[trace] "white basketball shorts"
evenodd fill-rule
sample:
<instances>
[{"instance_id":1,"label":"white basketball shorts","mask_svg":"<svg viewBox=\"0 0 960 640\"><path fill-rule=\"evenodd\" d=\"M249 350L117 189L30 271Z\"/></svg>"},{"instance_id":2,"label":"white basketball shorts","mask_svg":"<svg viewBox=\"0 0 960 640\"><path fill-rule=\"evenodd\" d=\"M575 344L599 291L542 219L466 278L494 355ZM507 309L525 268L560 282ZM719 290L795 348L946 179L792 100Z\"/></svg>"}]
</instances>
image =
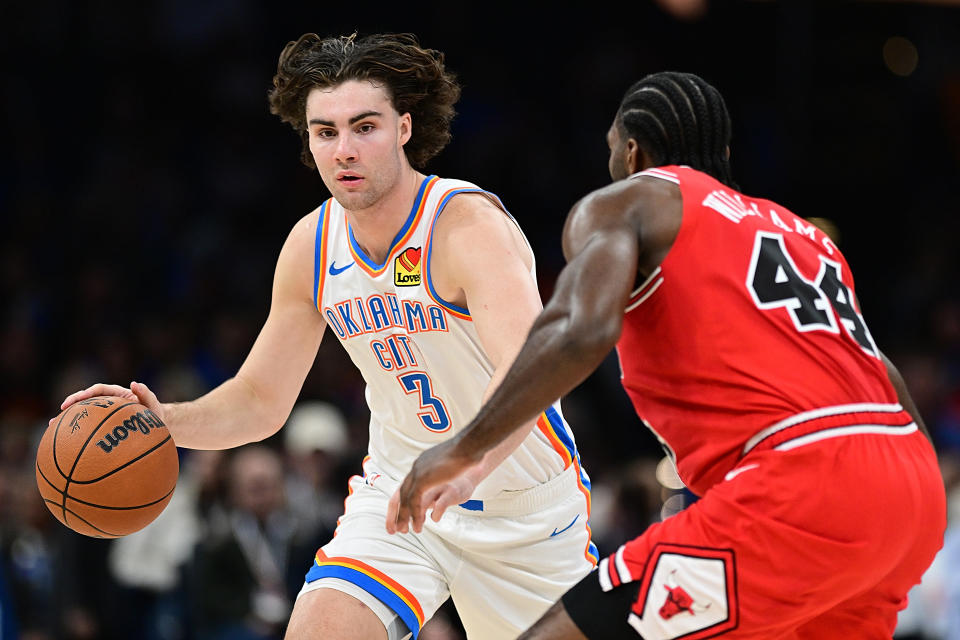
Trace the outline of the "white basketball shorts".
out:
<instances>
[{"instance_id":1,"label":"white basketball shorts","mask_svg":"<svg viewBox=\"0 0 960 640\"><path fill-rule=\"evenodd\" d=\"M522 491L506 491L487 501L470 501L448 509L438 523L427 517L422 533L388 534L385 527L387 505L400 480L388 477L367 459L363 477L355 476L350 480L350 492L333 539L318 551L301 593L317 588L335 588L360 599L381 618L392 640L399 640L411 634L416 639L423 624L451 596L469 638L481 640L513 639L532 624L557 600L597 564L597 550L589 538L589 483L573 465L547 483Z\"/></svg>"}]
</instances>

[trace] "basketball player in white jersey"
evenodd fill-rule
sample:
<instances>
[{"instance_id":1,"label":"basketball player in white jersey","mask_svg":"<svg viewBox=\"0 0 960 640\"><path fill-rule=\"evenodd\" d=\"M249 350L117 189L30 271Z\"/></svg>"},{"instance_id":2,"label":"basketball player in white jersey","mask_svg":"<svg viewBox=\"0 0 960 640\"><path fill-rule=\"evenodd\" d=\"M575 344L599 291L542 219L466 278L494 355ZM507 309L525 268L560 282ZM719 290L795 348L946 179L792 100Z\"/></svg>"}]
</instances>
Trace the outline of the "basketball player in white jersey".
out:
<instances>
[{"instance_id":1,"label":"basketball player in white jersey","mask_svg":"<svg viewBox=\"0 0 960 640\"><path fill-rule=\"evenodd\" d=\"M420 453L456 434L497 386L541 309L530 245L497 197L470 183L427 175L417 170L446 145L459 89L438 51L421 48L411 34L322 38L308 33L283 49L270 98L271 110L303 135L305 164L316 168L333 197L296 223L278 256L270 315L237 375L194 402L162 404L145 385L94 385L65 399L63 406L94 395L111 394L138 400L163 417L179 447L218 450L263 440L284 424L328 328L342 343L365 378L371 414L369 452L360 475L353 477L335 537L318 551L292 613L287 638L387 639L416 638L423 623L451 596L470 639L489 640L515 638L597 563L589 528L589 481L557 402L457 481L438 487L434 496L447 513L415 534L384 529L389 499Z\"/></svg>"}]
</instances>

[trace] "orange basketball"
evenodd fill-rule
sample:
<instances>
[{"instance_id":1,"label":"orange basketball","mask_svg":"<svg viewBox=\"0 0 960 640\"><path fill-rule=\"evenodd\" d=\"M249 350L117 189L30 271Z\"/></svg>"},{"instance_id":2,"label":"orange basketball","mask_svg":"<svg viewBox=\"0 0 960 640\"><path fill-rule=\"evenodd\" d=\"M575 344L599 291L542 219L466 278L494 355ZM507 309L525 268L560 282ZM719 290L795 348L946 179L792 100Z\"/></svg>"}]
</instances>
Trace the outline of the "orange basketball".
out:
<instances>
[{"instance_id":1,"label":"orange basketball","mask_svg":"<svg viewBox=\"0 0 960 640\"><path fill-rule=\"evenodd\" d=\"M44 502L56 518L73 531L96 538L115 538L138 531L154 520L171 500L179 472L177 449L165 425L156 414L136 402L122 398L101 396L75 403L62 412L47 429L39 444L36 465L37 484Z\"/></svg>"}]
</instances>

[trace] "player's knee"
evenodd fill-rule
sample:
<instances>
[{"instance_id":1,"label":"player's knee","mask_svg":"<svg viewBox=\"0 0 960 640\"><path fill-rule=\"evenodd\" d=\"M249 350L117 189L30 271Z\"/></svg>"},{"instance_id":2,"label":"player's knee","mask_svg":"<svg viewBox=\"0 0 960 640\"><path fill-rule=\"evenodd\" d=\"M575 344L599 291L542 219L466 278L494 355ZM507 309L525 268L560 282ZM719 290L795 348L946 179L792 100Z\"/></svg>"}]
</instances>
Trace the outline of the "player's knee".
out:
<instances>
[{"instance_id":1,"label":"player's knee","mask_svg":"<svg viewBox=\"0 0 960 640\"><path fill-rule=\"evenodd\" d=\"M328 588L319 588L301 595L296 602L286 631L285 640L316 640L332 638L343 640L387 640L387 632L379 617L366 605L350 595Z\"/></svg>"}]
</instances>

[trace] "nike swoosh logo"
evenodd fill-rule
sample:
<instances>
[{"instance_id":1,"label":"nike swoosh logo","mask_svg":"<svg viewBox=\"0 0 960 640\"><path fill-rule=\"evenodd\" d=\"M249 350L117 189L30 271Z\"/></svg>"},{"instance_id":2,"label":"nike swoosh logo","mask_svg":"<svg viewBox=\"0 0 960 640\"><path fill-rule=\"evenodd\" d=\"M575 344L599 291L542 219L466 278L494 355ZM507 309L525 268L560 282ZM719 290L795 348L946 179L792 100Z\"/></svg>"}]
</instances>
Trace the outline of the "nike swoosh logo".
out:
<instances>
[{"instance_id":1,"label":"nike swoosh logo","mask_svg":"<svg viewBox=\"0 0 960 640\"><path fill-rule=\"evenodd\" d=\"M333 276L337 275L342 272L348 269L356 263L352 262L347 265L343 267L337 268L334 260L331 264L329 268L329 274Z\"/></svg>"},{"instance_id":2,"label":"nike swoosh logo","mask_svg":"<svg viewBox=\"0 0 960 640\"><path fill-rule=\"evenodd\" d=\"M751 464L730 471L726 474L724 480L729 481L736 477L742 473L759 467L759 464Z\"/></svg>"},{"instance_id":3,"label":"nike swoosh logo","mask_svg":"<svg viewBox=\"0 0 960 640\"><path fill-rule=\"evenodd\" d=\"M551 538L562 533L572 527L579 518L579 514L577 514L571 523L562 529L558 530L555 528L553 532L550 535Z\"/></svg>"}]
</instances>

